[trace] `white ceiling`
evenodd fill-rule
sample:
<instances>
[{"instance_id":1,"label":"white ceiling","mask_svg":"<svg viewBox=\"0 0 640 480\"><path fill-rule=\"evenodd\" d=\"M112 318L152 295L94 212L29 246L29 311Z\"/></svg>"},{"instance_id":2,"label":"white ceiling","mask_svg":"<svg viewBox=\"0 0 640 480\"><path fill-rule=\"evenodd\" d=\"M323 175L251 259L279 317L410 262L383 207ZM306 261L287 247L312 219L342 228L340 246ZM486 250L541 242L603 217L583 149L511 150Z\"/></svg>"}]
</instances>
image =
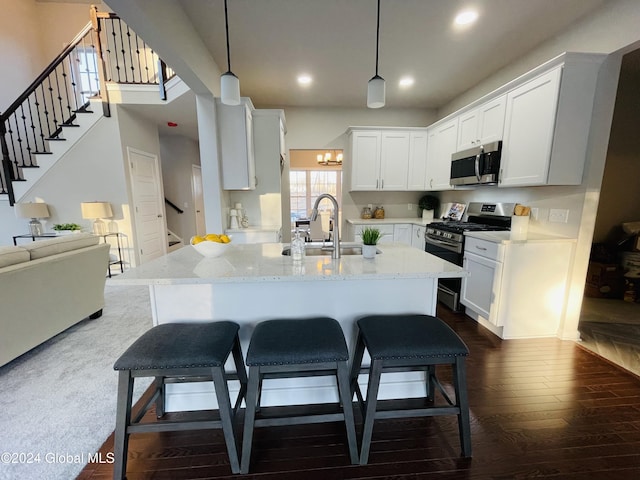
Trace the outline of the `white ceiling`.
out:
<instances>
[{"instance_id":1,"label":"white ceiling","mask_svg":"<svg viewBox=\"0 0 640 480\"><path fill-rule=\"evenodd\" d=\"M533 49L542 42L563 32L573 23L611 0L381 0L379 74L386 79L386 107L440 108L493 73ZM258 108L298 106L313 107L365 107L367 82L375 73L376 0L228 0L232 70L240 79L241 95L249 97ZM176 0L185 12L222 72L227 66L223 0ZM189 95L164 107L137 107L140 113L157 122L162 134L179 134L197 138L194 96ZM480 14L477 24L462 30L453 28L453 18L463 8L474 7ZM313 83L307 88L300 87L295 79L301 72L313 76ZM410 89L401 89L397 83L404 74L414 76L415 84ZM167 128L166 121L180 123L179 128Z\"/></svg>"},{"instance_id":2,"label":"white ceiling","mask_svg":"<svg viewBox=\"0 0 640 480\"><path fill-rule=\"evenodd\" d=\"M573 22L603 4L607 0L381 0L379 73L387 82L387 107L438 108L544 41L562 32ZM228 0L232 70L240 78L241 94L252 98L254 104L261 106L336 106L363 107L366 103L366 85L375 72L376 0ZM223 0L178 0L220 68L226 70L226 56ZM454 17L461 7L475 7L480 15L478 22L465 30L455 30L452 25ZM296 77L303 72L313 75L314 81L307 89L297 86ZM401 90L397 84L402 75L412 75L416 82L411 89Z\"/></svg>"}]
</instances>

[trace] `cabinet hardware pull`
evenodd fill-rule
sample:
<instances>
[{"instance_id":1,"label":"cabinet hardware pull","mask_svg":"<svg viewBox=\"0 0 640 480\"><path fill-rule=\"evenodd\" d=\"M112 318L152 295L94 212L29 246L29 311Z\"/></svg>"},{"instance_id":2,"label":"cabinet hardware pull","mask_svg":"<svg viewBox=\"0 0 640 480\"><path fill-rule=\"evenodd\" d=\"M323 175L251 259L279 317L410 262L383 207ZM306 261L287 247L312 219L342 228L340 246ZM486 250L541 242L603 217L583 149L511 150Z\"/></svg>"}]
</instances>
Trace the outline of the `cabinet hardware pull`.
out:
<instances>
[{"instance_id":1,"label":"cabinet hardware pull","mask_svg":"<svg viewBox=\"0 0 640 480\"><path fill-rule=\"evenodd\" d=\"M480 250L485 251L487 250L487 248L478 246L476 244L476 248Z\"/></svg>"},{"instance_id":2,"label":"cabinet hardware pull","mask_svg":"<svg viewBox=\"0 0 640 480\"><path fill-rule=\"evenodd\" d=\"M382 179L381 182L381 189L384 189L384 179Z\"/></svg>"}]
</instances>

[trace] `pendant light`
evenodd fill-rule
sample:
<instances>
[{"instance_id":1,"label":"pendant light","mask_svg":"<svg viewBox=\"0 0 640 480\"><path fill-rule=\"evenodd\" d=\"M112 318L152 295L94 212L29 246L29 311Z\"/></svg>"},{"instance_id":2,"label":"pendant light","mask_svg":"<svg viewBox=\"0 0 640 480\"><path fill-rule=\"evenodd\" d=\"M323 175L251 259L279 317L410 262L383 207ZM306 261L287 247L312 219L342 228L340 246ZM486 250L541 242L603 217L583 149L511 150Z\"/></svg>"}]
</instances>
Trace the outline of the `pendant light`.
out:
<instances>
[{"instance_id":1,"label":"pendant light","mask_svg":"<svg viewBox=\"0 0 640 480\"><path fill-rule=\"evenodd\" d=\"M240 105L240 94L239 79L231 70L229 39L228 14L227 13L227 0L224 0L225 20L228 69L221 77L221 100L224 105Z\"/></svg>"},{"instance_id":2,"label":"pendant light","mask_svg":"<svg viewBox=\"0 0 640 480\"><path fill-rule=\"evenodd\" d=\"M382 108L385 104L385 82L383 78L378 75L379 42L380 20L380 0L377 1L377 24L376 47L376 66L375 75L368 81L367 104L367 108Z\"/></svg>"}]
</instances>

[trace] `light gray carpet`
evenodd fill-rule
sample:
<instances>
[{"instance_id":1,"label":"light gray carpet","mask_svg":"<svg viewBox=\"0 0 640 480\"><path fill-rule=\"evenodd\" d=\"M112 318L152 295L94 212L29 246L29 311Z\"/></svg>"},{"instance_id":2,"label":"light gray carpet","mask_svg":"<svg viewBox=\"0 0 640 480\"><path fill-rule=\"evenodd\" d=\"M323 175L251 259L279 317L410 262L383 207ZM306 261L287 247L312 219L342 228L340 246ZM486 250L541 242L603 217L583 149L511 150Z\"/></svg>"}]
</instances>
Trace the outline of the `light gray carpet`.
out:
<instances>
[{"instance_id":1,"label":"light gray carpet","mask_svg":"<svg viewBox=\"0 0 640 480\"><path fill-rule=\"evenodd\" d=\"M14 480L23 479L68 480L75 478L85 466L88 455L95 453L114 429L115 419L117 376L112 367L115 360L131 343L152 326L148 287L106 286L105 293L105 305L103 316L96 320L85 320L10 363L0 368L0 454L5 453L0 462L0 479ZM6 463L6 453L22 454L33 463ZM139 398L150 383L137 382L135 398Z\"/></svg>"}]
</instances>

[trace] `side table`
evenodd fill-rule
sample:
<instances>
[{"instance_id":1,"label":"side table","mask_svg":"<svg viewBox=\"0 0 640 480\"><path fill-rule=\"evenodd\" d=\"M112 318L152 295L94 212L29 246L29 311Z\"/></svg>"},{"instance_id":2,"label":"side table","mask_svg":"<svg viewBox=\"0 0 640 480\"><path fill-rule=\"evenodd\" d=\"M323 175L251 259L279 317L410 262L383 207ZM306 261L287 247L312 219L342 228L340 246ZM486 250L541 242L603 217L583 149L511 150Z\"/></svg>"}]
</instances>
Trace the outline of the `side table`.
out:
<instances>
[{"instance_id":1,"label":"side table","mask_svg":"<svg viewBox=\"0 0 640 480\"><path fill-rule=\"evenodd\" d=\"M100 235L105 243L112 243L107 241L109 237L115 237L116 241L116 245L111 245L117 248L117 260L110 260L108 268L108 277L111 278L112 276L111 267L115 265L119 265L122 274L124 271L124 261L122 257L122 244L121 239L124 235L121 233L109 233Z\"/></svg>"},{"instance_id":2,"label":"side table","mask_svg":"<svg viewBox=\"0 0 640 480\"><path fill-rule=\"evenodd\" d=\"M29 234L25 234L17 235L12 237L13 239L14 246L17 246L17 240L20 239L29 239L29 238L33 241L34 241L38 238L50 238L58 236L54 233L42 233L44 234L37 235Z\"/></svg>"}]
</instances>

